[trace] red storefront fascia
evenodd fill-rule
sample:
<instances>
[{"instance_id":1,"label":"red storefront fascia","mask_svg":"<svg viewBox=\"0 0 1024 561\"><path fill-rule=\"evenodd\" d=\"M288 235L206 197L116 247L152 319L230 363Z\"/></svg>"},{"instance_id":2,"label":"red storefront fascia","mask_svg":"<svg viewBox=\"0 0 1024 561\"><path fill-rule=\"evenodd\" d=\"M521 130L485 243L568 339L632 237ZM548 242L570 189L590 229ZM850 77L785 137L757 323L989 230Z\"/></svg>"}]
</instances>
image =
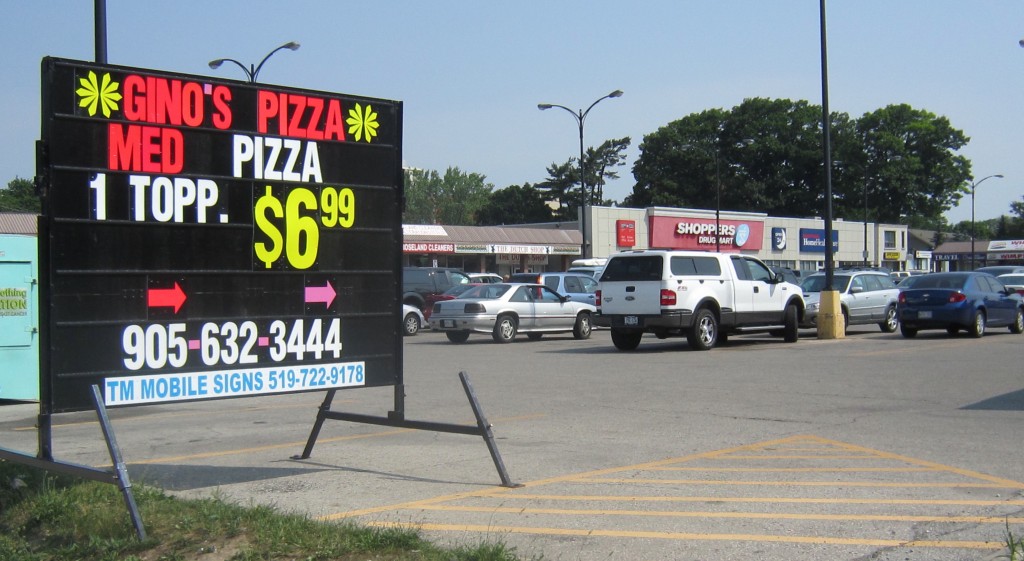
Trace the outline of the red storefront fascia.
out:
<instances>
[{"instance_id":1,"label":"red storefront fascia","mask_svg":"<svg viewBox=\"0 0 1024 561\"><path fill-rule=\"evenodd\" d=\"M722 252L760 251L764 241L764 222L755 220L719 220L719 238L716 244L715 229L716 223L714 219L679 216L650 216L649 221L649 248L715 251L719 244Z\"/></svg>"}]
</instances>

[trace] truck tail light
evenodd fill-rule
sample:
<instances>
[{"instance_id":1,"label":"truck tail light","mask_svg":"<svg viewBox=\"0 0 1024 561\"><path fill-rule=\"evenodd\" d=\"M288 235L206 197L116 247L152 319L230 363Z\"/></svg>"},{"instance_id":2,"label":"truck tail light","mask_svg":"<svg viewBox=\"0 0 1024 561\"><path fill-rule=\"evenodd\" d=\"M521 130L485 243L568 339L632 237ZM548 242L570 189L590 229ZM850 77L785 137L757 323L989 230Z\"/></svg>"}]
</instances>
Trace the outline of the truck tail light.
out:
<instances>
[{"instance_id":1,"label":"truck tail light","mask_svg":"<svg viewBox=\"0 0 1024 561\"><path fill-rule=\"evenodd\" d=\"M602 291L600 290L596 290L595 293L595 304L598 309L602 308L601 307L602 295Z\"/></svg>"},{"instance_id":2,"label":"truck tail light","mask_svg":"<svg viewBox=\"0 0 1024 561\"><path fill-rule=\"evenodd\" d=\"M676 293L674 291L667 289L662 289L660 292L660 306L675 306L677 301L676 297Z\"/></svg>"}]
</instances>

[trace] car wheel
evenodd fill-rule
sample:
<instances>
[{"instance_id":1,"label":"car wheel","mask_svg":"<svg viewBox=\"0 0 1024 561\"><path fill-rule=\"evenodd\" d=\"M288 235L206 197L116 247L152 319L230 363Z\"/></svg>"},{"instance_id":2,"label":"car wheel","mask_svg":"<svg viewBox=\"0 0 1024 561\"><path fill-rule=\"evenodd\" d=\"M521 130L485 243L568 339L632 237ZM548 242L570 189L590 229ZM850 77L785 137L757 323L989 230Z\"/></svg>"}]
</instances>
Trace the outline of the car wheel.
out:
<instances>
[{"instance_id":1,"label":"car wheel","mask_svg":"<svg viewBox=\"0 0 1024 561\"><path fill-rule=\"evenodd\" d=\"M946 328L946 332L951 336L955 336L958 334L959 330L960 329L956 326L949 326Z\"/></svg>"},{"instance_id":2,"label":"car wheel","mask_svg":"<svg viewBox=\"0 0 1024 561\"><path fill-rule=\"evenodd\" d=\"M502 315L497 318L492 336L495 341L501 343L509 343L513 341L517 332L517 323L514 317L510 315Z\"/></svg>"},{"instance_id":3,"label":"car wheel","mask_svg":"<svg viewBox=\"0 0 1024 561\"><path fill-rule=\"evenodd\" d=\"M785 311L784 322L784 341L788 343L793 343L798 341L799 337L799 326L798 311L796 305L788 305Z\"/></svg>"},{"instance_id":4,"label":"car wheel","mask_svg":"<svg viewBox=\"0 0 1024 561\"><path fill-rule=\"evenodd\" d=\"M580 340L588 339L590 337L592 330L591 315L586 312L582 312L577 317L573 330L573 335L575 339Z\"/></svg>"},{"instance_id":5,"label":"car wheel","mask_svg":"<svg viewBox=\"0 0 1024 561\"><path fill-rule=\"evenodd\" d=\"M842 307L841 310L841 314L843 318L844 324L844 333L848 331L849 323L849 318L850 316L848 308Z\"/></svg>"},{"instance_id":6,"label":"car wheel","mask_svg":"<svg viewBox=\"0 0 1024 561\"><path fill-rule=\"evenodd\" d=\"M702 308L696 313L693 325L687 334L687 340L689 345L692 349L704 351L712 349L717 341L718 329L718 324L717 319L712 311L706 308Z\"/></svg>"},{"instance_id":7,"label":"car wheel","mask_svg":"<svg viewBox=\"0 0 1024 561\"><path fill-rule=\"evenodd\" d=\"M420 329L420 323L417 315L413 313L410 313L405 316L403 324L404 328L404 334L407 336L413 336L417 334Z\"/></svg>"},{"instance_id":8,"label":"car wheel","mask_svg":"<svg viewBox=\"0 0 1024 561\"><path fill-rule=\"evenodd\" d=\"M971 325L968 326L968 332L972 337L979 338L985 334L986 326L986 320L985 315L981 310L977 310L972 317Z\"/></svg>"},{"instance_id":9,"label":"car wheel","mask_svg":"<svg viewBox=\"0 0 1024 561\"><path fill-rule=\"evenodd\" d=\"M916 336L918 332L918 328L909 327L905 325L901 325L900 328L901 334L906 338L912 338Z\"/></svg>"},{"instance_id":10,"label":"car wheel","mask_svg":"<svg viewBox=\"0 0 1024 561\"><path fill-rule=\"evenodd\" d=\"M1010 332L1015 334L1019 334L1024 333L1024 308L1018 308L1016 312L1015 319L1013 323L1009 327Z\"/></svg>"},{"instance_id":11,"label":"car wheel","mask_svg":"<svg viewBox=\"0 0 1024 561\"><path fill-rule=\"evenodd\" d=\"M470 335L469 331L448 331L446 335L449 341L455 343L463 343L467 341Z\"/></svg>"},{"instance_id":12,"label":"car wheel","mask_svg":"<svg viewBox=\"0 0 1024 561\"><path fill-rule=\"evenodd\" d=\"M532 333L527 333L527 338L532 341L537 341L541 339L543 335L543 333L534 333L530 332Z\"/></svg>"},{"instance_id":13,"label":"car wheel","mask_svg":"<svg viewBox=\"0 0 1024 561\"><path fill-rule=\"evenodd\" d=\"M885 320L879 324L882 332L887 333L892 333L896 331L899 325L899 321L896 308L895 306L890 306L886 311Z\"/></svg>"},{"instance_id":14,"label":"car wheel","mask_svg":"<svg viewBox=\"0 0 1024 561\"><path fill-rule=\"evenodd\" d=\"M615 347L620 350L630 351L634 350L639 346L643 333L638 331L637 332L612 329L611 332L611 338Z\"/></svg>"}]
</instances>

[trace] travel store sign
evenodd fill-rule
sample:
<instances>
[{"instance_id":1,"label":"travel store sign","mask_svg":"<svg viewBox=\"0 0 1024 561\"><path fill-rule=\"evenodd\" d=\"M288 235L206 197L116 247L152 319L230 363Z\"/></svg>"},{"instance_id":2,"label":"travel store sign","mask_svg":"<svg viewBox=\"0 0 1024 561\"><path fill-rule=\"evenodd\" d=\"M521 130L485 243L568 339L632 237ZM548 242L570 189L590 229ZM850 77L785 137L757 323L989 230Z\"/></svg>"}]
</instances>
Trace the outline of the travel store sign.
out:
<instances>
[{"instance_id":1,"label":"travel store sign","mask_svg":"<svg viewBox=\"0 0 1024 561\"><path fill-rule=\"evenodd\" d=\"M723 251L760 250L763 244L764 223L759 221L719 220L717 225L714 219L683 217L651 216L649 227L651 239L650 248L695 250L715 250L719 246Z\"/></svg>"},{"instance_id":2,"label":"travel store sign","mask_svg":"<svg viewBox=\"0 0 1024 561\"><path fill-rule=\"evenodd\" d=\"M393 270L400 248L401 104L393 101L47 58L43 62L43 125L39 167L43 169L46 236L41 241L41 261L51 274L43 293L49 304L50 372L43 372L56 411L89 408L88 386L99 383L108 406L392 384L399 370L392 306L380 291L396 292Z\"/></svg>"}]
</instances>

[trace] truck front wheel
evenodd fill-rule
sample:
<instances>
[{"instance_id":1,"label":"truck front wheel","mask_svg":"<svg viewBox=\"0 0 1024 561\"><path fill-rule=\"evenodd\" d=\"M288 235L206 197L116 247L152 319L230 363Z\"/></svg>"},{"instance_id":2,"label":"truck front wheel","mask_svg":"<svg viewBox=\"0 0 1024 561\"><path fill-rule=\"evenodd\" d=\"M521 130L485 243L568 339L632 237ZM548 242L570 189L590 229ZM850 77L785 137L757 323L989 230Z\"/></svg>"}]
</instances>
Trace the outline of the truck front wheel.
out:
<instances>
[{"instance_id":1,"label":"truck front wheel","mask_svg":"<svg viewBox=\"0 0 1024 561\"><path fill-rule=\"evenodd\" d=\"M799 337L799 324L798 311L796 305L788 305L785 311L784 320L784 341L788 343L793 343L798 341Z\"/></svg>"},{"instance_id":2,"label":"truck front wheel","mask_svg":"<svg viewBox=\"0 0 1024 561\"><path fill-rule=\"evenodd\" d=\"M713 348L717 342L719 327L717 319L714 313L710 310L706 308L702 308L696 313L693 325L687 333L687 338L689 345L692 349L705 351Z\"/></svg>"}]
</instances>

